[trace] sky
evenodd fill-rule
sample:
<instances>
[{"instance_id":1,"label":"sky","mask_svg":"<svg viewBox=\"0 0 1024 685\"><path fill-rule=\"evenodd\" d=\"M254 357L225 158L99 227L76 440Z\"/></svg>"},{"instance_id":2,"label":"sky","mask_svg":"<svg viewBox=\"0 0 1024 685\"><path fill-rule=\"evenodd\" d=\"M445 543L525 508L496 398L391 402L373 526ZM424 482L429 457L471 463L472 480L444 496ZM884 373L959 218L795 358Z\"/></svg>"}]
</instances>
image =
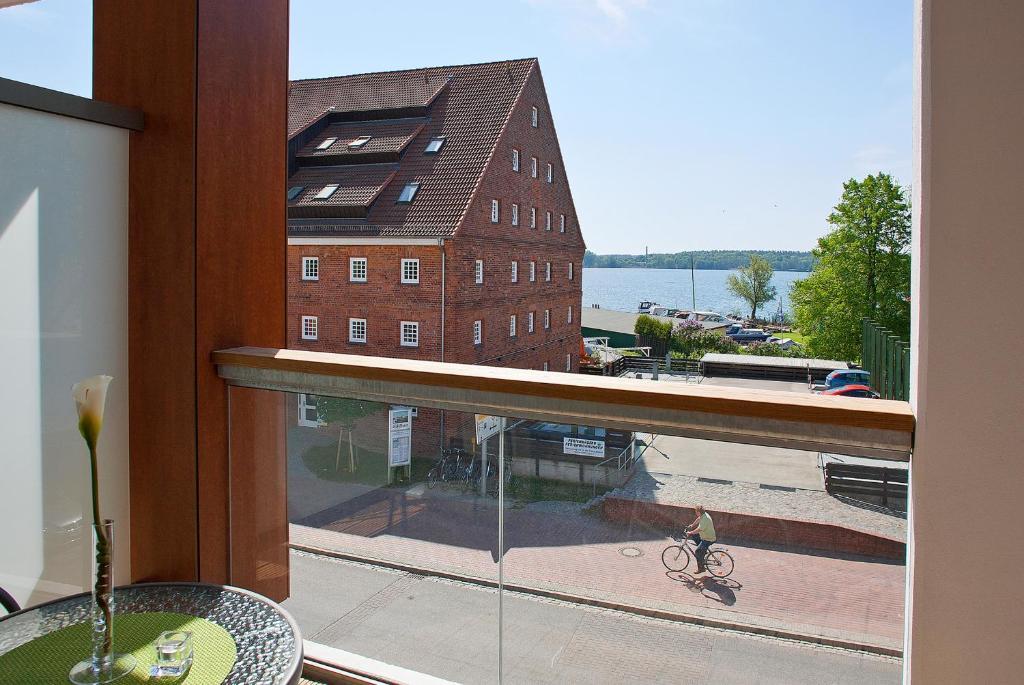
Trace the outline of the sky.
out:
<instances>
[{"instance_id":1,"label":"sky","mask_svg":"<svg viewBox=\"0 0 1024 685\"><path fill-rule=\"evenodd\" d=\"M305 78L526 57L539 58L573 196L588 249L601 253L674 252L695 249L810 249L828 229L827 217L848 178L885 171L907 186L912 178L912 0L504 0L497 2L451 0L360 3L335 0L291 0L290 77ZM45 0L0 10L0 75L86 96L91 95L91 3L87 0Z\"/></svg>"}]
</instances>

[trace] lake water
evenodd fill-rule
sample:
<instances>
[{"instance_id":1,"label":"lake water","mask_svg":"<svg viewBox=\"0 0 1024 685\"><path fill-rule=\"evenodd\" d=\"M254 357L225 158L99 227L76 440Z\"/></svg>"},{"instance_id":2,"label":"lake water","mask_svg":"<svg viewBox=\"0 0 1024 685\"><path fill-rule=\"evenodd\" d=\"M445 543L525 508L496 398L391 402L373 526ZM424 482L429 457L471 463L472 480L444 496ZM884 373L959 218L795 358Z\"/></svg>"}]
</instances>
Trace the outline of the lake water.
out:
<instances>
[{"instance_id":1,"label":"lake water","mask_svg":"<svg viewBox=\"0 0 1024 685\"><path fill-rule=\"evenodd\" d=\"M688 309L692 307L691 286L691 272L687 269L591 268L583 268L583 307L599 304L603 308L634 312L641 300L650 300L667 307ZM726 281L730 270L694 270L697 309L714 311L724 314L736 313L749 314L749 305L728 291ZM773 280L783 304L783 311L790 313L789 289L793 282L807 276L806 272L775 271ZM759 314L771 315L777 311L778 302L774 301L759 308Z\"/></svg>"}]
</instances>

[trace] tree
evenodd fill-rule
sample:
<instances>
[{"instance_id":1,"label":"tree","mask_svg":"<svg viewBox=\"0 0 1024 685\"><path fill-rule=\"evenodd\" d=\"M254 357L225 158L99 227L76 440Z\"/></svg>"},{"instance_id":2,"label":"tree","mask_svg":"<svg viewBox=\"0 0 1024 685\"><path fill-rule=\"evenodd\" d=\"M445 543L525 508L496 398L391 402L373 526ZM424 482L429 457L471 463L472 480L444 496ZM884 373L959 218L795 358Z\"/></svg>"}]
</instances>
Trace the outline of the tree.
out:
<instances>
[{"instance_id":1,"label":"tree","mask_svg":"<svg viewBox=\"0 0 1024 685\"><path fill-rule=\"evenodd\" d=\"M737 273L728 275L727 286L732 293L745 300L751 307L750 319L755 319L758 307L771 301L776 297L777 290L771 283L775 271L767 260L757 255L751 255L748 267L737 268Z\"/></svg>"},{"instance_id":2,"label":"tree","mask_svg":"<svg viewBox=\"0 0 1024 685\"><path fill-rule=\"evenodd\" d=\"M356 468L356 461L352 438L352 434L357 420L373 413L379 409L379 405L358 400L325 396L318 396L316 405L318 422L322 424L332 424L338 426L338 439L335 466L336 473L340 468L340 461L343 437L348 436L349 469L354 472Z\"/></svg>"},{"instance_id":3,"label":"tree","mask_svg":"<svg viewBox=\"0 0 1024 685\"><path fill-rule=\"evenodd\" d=\"M909 340L910 318L910 256L911 220L908 194L889 174L879 173L859 181L852 179L844 183L842 197L827 220L834 228L820 240L814 252L815 264L810 276L793 283L791 294L797 328L808 338L808 350L816 356L847 360L859 360L861 353L861 319L871 318L904 340Z\"/></svg>"}]
</instances>

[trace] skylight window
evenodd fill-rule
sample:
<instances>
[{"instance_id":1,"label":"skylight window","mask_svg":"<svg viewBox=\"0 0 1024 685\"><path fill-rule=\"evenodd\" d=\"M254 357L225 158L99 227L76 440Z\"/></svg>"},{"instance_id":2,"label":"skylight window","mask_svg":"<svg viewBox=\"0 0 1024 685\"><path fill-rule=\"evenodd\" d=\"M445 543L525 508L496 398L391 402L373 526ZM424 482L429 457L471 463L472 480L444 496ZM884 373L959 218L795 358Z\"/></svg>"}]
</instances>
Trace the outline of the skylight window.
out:
<instances>
[{"instance_id":1,"label":"skylight window","mask_svg":"<svg viewBox=\"0 0 1024 685\"><path fill-rule=\"evenodd\" d=\"M348 143L348 149L358 149L362 148L365 144L371 140L371 136L365 135L358 137L354 140Z\"/></svg>"},{"instance_id":2,"label":"skylight window","mask_svg":"<svg viewBox=\"0 0 1024 685\"><path fill-rule=\"evenodd\" d=\"M436 154L441 149L445 142L445 137L439 136L431 139L426 148L425 151L426 154Z\"/></svg>"},{"instance_id":3,"label":"skylight window","mask_svg":"<svg viewBox=\"0 0 1024 685\"><path fill-rule=\"evenodd\" d=\"M337 141L337 137L329 137L323 141L317 146L317 150L325 150L329 148Z\"/></svg>"},{"instance_id":4,"label":"skylight window","mask_svg":"<svg viewBox=\"0 0 1024 685\"><path fill-rule=\"evenodd\" d=\"M397 201L399 203L411 203L418 191L419 183L408 183L403 188Z\"/></svg>"},{"instance_id":5,"label":"skylight window","mask_svg":"<svg viewBox=\"0 0 1024 685\"><path fill-rule=\"evenodd\" d=\"M330 198L339 187L339 184L328 184L321 189L313 199L322 200Z\"/></svg>"},{"instance_id":6,"label":"skylight window","mask_svg":"<svg viewBox=\"0 0 1024 685\"><path fill-rule=\"evenodd\" d=\"M304 189L304 186L295 186L289 188L287 194L287 200L290 201L294 200L301 194Z\"/></svg>"}]
</instances>

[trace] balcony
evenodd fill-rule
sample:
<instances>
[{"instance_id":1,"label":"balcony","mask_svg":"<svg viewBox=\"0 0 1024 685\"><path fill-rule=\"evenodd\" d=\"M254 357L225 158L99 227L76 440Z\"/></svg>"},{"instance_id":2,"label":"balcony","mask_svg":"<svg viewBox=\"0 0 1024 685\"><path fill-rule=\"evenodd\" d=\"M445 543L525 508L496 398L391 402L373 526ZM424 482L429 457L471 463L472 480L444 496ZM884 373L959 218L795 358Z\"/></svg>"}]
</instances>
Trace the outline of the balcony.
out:
<instances>
[{"instance_id":1,"label":"balcony","mask_svg":"<svg viewBox=\"0 0 1024 685\"><path fill-rule=\"evenodd\" d=\"M848 402L802 393L605 378L285 350L239 348L215 353L219 373L229 384L232 472L268 467L287 475L288 550L275 545L256 552L257 565L289 567L291 596L285 603L304 631L308 657L328 661L367 660L381 670L395 667L453 682L619 682L633 678L655 683L677 678L678 663L664 658L668 645L685 645L689 669L698 674L722 673L739 682L755 678L764 660L782 660L791 673L826 673L838 680L871 671L879 682L899 682L904 617L906 520L900 511L825 493L820 458L895 465L908 460L914 421L905 403L867 400ZM704 503L715 521L719 548L730 554L736 568L725 578L666 567L662 554L694 518L693 505ZM608 465L630 471L621 481L609 482ZM268 447L272 433L287 436Z\"/></svg>"}]
</instances>

